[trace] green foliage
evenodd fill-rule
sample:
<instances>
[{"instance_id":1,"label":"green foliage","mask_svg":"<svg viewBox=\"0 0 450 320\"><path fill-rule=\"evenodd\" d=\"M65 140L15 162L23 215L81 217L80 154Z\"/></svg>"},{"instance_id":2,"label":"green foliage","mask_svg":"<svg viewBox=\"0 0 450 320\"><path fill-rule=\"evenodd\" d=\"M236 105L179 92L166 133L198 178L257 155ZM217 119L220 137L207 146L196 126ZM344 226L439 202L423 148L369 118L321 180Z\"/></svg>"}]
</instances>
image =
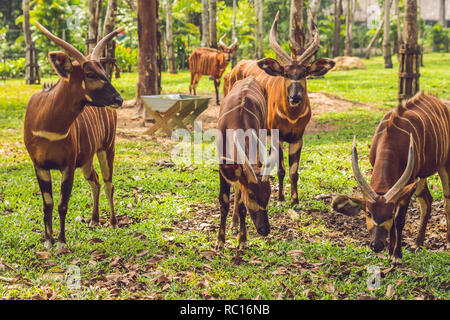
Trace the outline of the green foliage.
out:
<instances>
[{"instance_id":1,"label":"green foliage","mask_svg":"<svg viewBox=\"0 0 450 320\"><path fill-rule=\"evenodd\" d=\"M438 23L433 26L425 26L425 43L431 46L432 52L449 52L450 36L450 28L444 28Z\"/></svg>"},{"instance_id":2,"label":"green foliage","mask_svg":"<svg viewBox=\"0 0 450 320\"><path fill-rule=\"evenodd\" d=\"M122 71L129 71L127 72L135 71L137 68L137 64L138 58L137 49L132 49L122 44L118 44L116 47L116 53L115 51L117 63L119 67Z\"/></svg>"},{"instance_id":3,"label":"green foliage","mask_svg":"<svg viewBox=\"0 0 450 320\"><path fill-rule=\"evenodd\" d=\"M16 60L8 59L4 60L6 61L0 61L0 79L19 78L23 77L25 73L25 67L26 63L25 58L14 59Z\"/></svg>"}]
</instances>

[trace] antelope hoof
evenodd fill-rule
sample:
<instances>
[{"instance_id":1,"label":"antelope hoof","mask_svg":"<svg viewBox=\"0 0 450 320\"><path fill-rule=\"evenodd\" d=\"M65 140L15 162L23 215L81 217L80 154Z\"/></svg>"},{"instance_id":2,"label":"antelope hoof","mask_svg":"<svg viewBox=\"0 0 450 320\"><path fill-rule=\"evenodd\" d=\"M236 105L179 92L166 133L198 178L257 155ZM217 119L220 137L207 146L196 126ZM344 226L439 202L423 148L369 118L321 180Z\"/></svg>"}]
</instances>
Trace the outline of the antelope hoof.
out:
<instances>
[{"instance_id":1,"label":"antelope hoof","mask_svg":"<svg viewBox=\"0 0 450 320\"><path fill-rule=\"evenodd\" d=\"M45 240L44 244L44 248L48 250L52 248L53 245L52 240Z\"/></svg>"},{"instance_id":2,"label":"antelope hoof","mask_svg":"<svg viewBox=\"0 0 450 320\"><path fill-rule=\"evenodd\" d=\"M291 200L291 205L297 205L299 202L297 197L293 197Z\"/></svg>"},{"instance_id":3,"label":"antelope hoof","mask_svg":"<svg viewBox=\"0 0 450 320\"><path fill-rule=\"evenodd\" d=\"M241 251L245 250L247 246L246 243L247 242L239 242L238 249L240 251Z\"/></svg>"},{"instance_id":4,"label":"antelope hoof","mask_svg":"<svg viewBox=\"0 0 450 320\"><path fill-rule=\"evenodd\" d=\"M116 217L110 219L110 224L113 229L116 229L118 224Z\"/></svg>"},{"instance_id":5,"label":"antelope hoof","mask_svg":"<svg viewBox=\"0 0 450 320\"><path fill-rule=\"evenodd\" d=\"M391 264L394 266L398 266L402 264L402 258L397 257L393 256L391 258Z\"/></svg>"},{"instance_id":6,"label":"antelope hoof","mask_svg":"<svg viewBox=\"0 0 450 320\"><path fill-rule=\"evenodd\" d=\"M65 248L67 247L66 243L58 241L56 246L58 250L61 249Z\"/></svg>"},{"instance_id":7,"label":"antelope hoof","mask_svg":"<svg viewBox=\"0 0 450 320\"><path fill-rule=\"evenodd\" d=\"M99 220L97 219L98 220L91 219L90 224L89 222L89 227L95 227L99 225Z\"/></svg>"},{"instance_id":8,"label":"antelope hoof","mask_svg":"<svg viewBox=\"0 0 450 320\"><path fill-rule=\"evenodd\" d=\"M224 242L220 240L219 239L216 243L215 248L215 250L222 251L224 247Z\"/></svg>"}]
</instances>

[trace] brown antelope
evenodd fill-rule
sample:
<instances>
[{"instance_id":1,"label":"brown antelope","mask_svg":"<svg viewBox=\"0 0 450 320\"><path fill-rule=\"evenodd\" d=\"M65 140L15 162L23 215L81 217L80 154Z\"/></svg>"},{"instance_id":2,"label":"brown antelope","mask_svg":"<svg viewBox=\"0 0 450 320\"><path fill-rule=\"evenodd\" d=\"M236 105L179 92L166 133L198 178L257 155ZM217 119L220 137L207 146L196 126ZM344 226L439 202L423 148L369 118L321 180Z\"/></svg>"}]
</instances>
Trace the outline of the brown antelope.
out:
<instances>
[{"instance_id":1,"label":"brown antelope","mask_svg":"<svg viewBox=\"0 0 450 320\"><path fill-rule=\"evenodd\" d=\"M222 103L219 116L218 127L220 134L218 140L218 147L221 158L219 166L220 186L219 201L221 209L221 218L217 244L217 248L221 249L225 242L225 234L226 220L230 203L230 185L234 184L235 194L233 224L238 218L240 227L238 239L240 249L244 248L247 240L245 216L248 212L259 234L265 236L271 231L268 219L267 208L271 192L269 178L270 170L265 172L261 166L262 161L258 161L265 150L265 146L257 136L261 129L265 129L266 117L266 102L264 90L252 76L235 83L232 89ZM268 161L263 161L271 169L272 158ZM257 148L252 148L251 143L257 141ZM270 154L277 157L276 151ZM259 146L259 154L255 153ZM249 137L246 141L245 136Z\"/></svg>"},{"instance_id":2,"label":"brown antelope","mask_svg":"<svg viewBox=\"0 0 450 320\"><path fill-rule=\"evenodd\" d=\"M224 36L223 35L218 44L218 50L210 48L201 47L194 50L189 57L189 67L191 75L191 80L189 90L190 94L194 93L196 96L196 87L202 76L203 75L209 75L213 79L215 87L217 105L219 105L219 88L222 75L231 60L233 54L237 51L238 47L237 39L236 38L230 46L226 46L223 41Z\"/></svg>"},{"instance_id":3,"label":"brown antelope","mask_svg":"<svg viewBox=\"0 0 450 320\"><path fill-rule=\"evenodd\" d=\"M311 117L311 109L307 92L306 77L310 75L317 76L324 75L335 65L331 59L321 58L309 64L309 61L319 47L319 33L310 13L312 25L311 27L312 41L306 48L301 48L294 38L290 40L292 58L283 50L277 42L277 24L279 16L278 11L272 26L269 38L271 47L278 55L281 63L271 58L265 58L258 61L246 60L239 62L231 72L225 76L224 85L225 96L236 81L252 75L264 87L267 93L267 107L268 111L267 126L268 130L279 129L279 164L278 168L279 188L278 200L284 201L283 188L283 182L285 174L282 146L282 141L289 143L289 172L291 183L291 202L294 204L298 203L297 183L298 179L298 165L302 148L304 131Z\"/></svg>"},{"instance_id":4,"label":"brown antelope","mask_svg":"<svg viewBox=\"0 0 450 320\"><path fill-rule=\"evenodd\" d=\"M406 214L411 197L415 193L420 205L421 215L419 232L416 241L417 246L423 245L426 227L431 211L432 197L427 186L426 178L438 172L442 182L447 223L447 248L450 243L450 184L449 180L450 172L450 116L448 108L438 98L421 92L384 116L375 132L370 152L370 162L373 167L371 182L367 183L359 169L355 137L353 146L352 165L355 178L363 194L363 198L344 196L337 196L332 203L333 209L348 216L354 216L362 210L366 212L366 223L370 240L370 247L375 253L384 250L386 239L389 234L389 250L392 262L396 264L401 263L402 254L401 250L402 234Z\"/></svg>"},{"instance_id":5,"label":"brown antelope","mask_svg":"<svg viewBox=\"0 0 450 320\"><path fill-rule=\"evenodd\" d=\"M52 217L53 205L52 187L50 170L56 169L62 172L61 193L58 208L60 219L60 232L58 238L58 247L65 246L65 219L72 188L75 169L80 167L91 188L94 201L91 224L99 224L98 206L100 187L97 174L93 167L93 158L96 153L100 164L110 211L110 222L113 227L117 224L113 204L113 188L112 181L116 122L117 118L116 111L103 108L107 106L115 108L122 105L123 99L106 77L104 70L99 59L105 44L124 29L120 28L105 36L97 45L90 56L86 57L70 44L55 36L38 23L35 24L49 38L64 49L76 61L72 62L66 53L58 51L49 52L48 57L52 66L61 79L52 88L48 88L33 95L28 102L24 124L24 141L34 166L44 205L45 247L50 248L53 243Z\"/></svg>"}]
</instances>

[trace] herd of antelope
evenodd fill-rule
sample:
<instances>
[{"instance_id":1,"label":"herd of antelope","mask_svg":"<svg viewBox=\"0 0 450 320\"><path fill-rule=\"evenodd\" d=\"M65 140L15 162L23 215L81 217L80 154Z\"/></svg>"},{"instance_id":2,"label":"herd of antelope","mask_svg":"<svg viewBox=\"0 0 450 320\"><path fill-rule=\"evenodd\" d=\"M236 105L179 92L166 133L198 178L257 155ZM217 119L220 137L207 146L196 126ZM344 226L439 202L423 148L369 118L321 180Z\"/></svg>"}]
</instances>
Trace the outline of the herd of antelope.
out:
<instances>
[{"instance_id":1,"label":"herd of antelope","mask_svg":"<svg viewBox=\"0 0 450 320\"><path fill-rule=\"evenodd\" d=\"M234 209L232 217L232 227L239 230L239 248L244 249L247 240L245 219L247 211L259 234L266 236L270 231L268 208L271 193L270 172L276 162L278 178L278 201L284 201L283 186L285 171L282 143L289 143L289 174L291 186L291 204L298 204L298 170L305 129L311 117L311 108L307 90L307 77L324 75L335 66L333 60L323 58L312 61L319 47L319 33L311 15L310 42L302 47L295 39L290 39L291 56L277 43L277 25L279 17L277 12L270 33L270 45L280 59L242 60L224 78L224 98L220 107L218 126L221 135L218 139L220 188L219 199L221 216L217 244L218 250L224 246L226 221L230 205L230 188L234 186ZM65 245L65 218L72 189L75 169L80 167L91 188L94 202L91 223L98 224L99 218L98 206L100 189L98 176L93 166L94 153L99 161L110 211L110 224L115 228L117 221L114 213L112 184L115 134L117 115L114 109L122 105L123 100L107 78L99 59L104 46L123 29L114 30L100 41L91 54L86 57L70 44L59 38L37 23L40 30L68 53L53 51L48 54L50 63L61 79L57 84L33 95L29 101L25 117L24 136L25 144L34 166L43 201L45 236L44 247L49 248L54 244L52 224L53 199L50 169L62 172L61 195L58 207L60 218L60 230L57 242L58 248ZM409 203L414 193L419 201L421 213L420 228L416 241L417 246L423 245L426 226L430 217L432 198L425 179L438 172L443 185L444 203L447 221L447 248L450 248L450 118L448 107L434 96L421 92L385 115L375 132L370 152L370 162L373 167L370 185L359 169L355 135L352 156L352 170L364 197L340 195L332 200L332 209L350 217L364 211L372 251L378 252L384 249L389 238L389 252L394 265L402 262L402 232ZM189 58L191 77L189 92L196 94L196 86L202 75L210 75L214 81L217 104L219 104L219 85L223 73L238 47L236 38L231 46L225 45L221 38L218 49L196 48ZM262 136L263 129L271 138L269 152ZM243 139L238 139L236 132L245 132Z\"/></svg>"}]
</instances>

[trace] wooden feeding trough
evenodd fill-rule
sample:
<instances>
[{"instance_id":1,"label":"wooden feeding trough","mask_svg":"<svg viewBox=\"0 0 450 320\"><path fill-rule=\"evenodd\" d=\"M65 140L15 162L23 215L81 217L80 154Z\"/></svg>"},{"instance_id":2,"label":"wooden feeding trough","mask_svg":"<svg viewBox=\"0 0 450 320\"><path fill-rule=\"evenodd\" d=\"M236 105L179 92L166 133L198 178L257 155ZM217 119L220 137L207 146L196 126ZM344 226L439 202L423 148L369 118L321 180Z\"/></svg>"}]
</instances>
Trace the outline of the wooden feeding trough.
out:
<instances>
[{"instance_id":1,"label":"wooden feeding trough","mask_svg":"<svg viewBox=\"0 0 450 320\"><path fill-rule=\"evenodd\" d=\"M155 124L146 131L147 134L152 134L161 128L167 135L172 136L172 130L178 128L185 128L189 124L193 125L194 120L205 110L206 110L209 104L210 97L206 97L180 94L168 94L164 95L157 95L141 96L147 109L155 121Z\"/></svg>"}]
</instances>

